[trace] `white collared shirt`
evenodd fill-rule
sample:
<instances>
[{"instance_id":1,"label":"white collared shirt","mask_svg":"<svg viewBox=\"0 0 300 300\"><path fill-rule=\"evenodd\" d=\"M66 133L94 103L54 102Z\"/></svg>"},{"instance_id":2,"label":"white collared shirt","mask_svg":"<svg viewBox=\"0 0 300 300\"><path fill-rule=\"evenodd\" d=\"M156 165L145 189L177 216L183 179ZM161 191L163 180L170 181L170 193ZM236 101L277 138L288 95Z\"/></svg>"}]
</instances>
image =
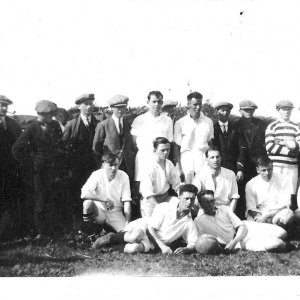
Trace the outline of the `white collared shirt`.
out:
<instances>
[{"instance_id":1,"label":"white collared shirt","mask_svg":"<svg viewBox=\"0 0 300 300\"><path fill-rule=\"evenodd\" d=\"M226 132L228 132L228 121L224 123L220 121L218 121L218 122L223 133L224 133L224 125L225 127Z\"/></svg>"},{"instance_id":2,"label":"white collared shirt","mask_svg":"<svg viewBox=\"0 0 300 300\"><path fill-rule=\"evenodd\" d=\"M81 193L81 197L85 199L84 195L90 192L95 193L101 200L105 200L109 199L114 202L114 207L111 211L120 211L123 206L123 202L127 201L131 201L131 195L130 188L129 179L128 175L124 172L120 170L117 171L115 178L111 181L108 180L106 173L104 169L100 169L93 172L86 182L82 188ZM100 206L104 204L99 203ZM105 209L104 205L103 207L104 211Z\"/></svg>"},{"instance_id":3,"label":"white collared shirt","mask_svg":"<svg viewBox=\"0 0 300 300\"><path fill-rule=\"evenodd\" d=\"M175 143L181 147L180 152L196 150L206 151L209 147L208 143L214 136L214 132L213 123L211 119L207 117L201 112L199 119L193 120L189 114L176 121L174 128L174 139Z\"/></svg>"},{"instance_id":4,"label":"white collared shirt","mask_svg":"<svg viewBox=\"0 0 300 300\"><path fill-rule=\"evenodd\" d=\"M225 205L229 206L232 199L239 199L240 197L238 193L238 188L235 173L228 169L221 167L220 173L215 178L216 183L216 187L213 179L212 170L208 167L201 172L197 174L193 180L193 184L197 187L199 191L204 190L210 190L214 191L214 197L216 201L216 206Z\"/></svg>"},{"instance_id":5,"label":"white collared shirt","mask_svg":"<svg viewBox=\"0 0 300 300\"><path fill-rule=\"evenodd\" d=\"M123 128L123 117L119 119L120 118L117 118L113 113L112 118L116 126L118 133L120 133L119 122L120 119L120 122Z\"/></svg>"},{"instance_id":6,"label":"white collared shirt","mask_svg":"<svg viewBox=\"0 0 300 300\"><path fill-rule=\"evenodd\" d=\"M80 116L86 127L87 126L88 127L91 123L91 116L89 116L87 117L82 114L80 114Z\"/></svg>"}]
</instances>

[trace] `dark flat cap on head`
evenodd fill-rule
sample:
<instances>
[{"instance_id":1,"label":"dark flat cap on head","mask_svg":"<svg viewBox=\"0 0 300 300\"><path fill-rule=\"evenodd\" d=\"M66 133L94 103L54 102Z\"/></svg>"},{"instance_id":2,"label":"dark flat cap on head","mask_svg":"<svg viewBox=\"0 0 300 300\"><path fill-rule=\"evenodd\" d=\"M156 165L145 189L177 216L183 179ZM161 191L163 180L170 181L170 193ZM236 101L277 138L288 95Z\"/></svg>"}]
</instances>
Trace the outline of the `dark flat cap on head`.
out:
<instances>
[{"instance_id":1,"label":"dark flat cap on head","mask_svg":"<svg viewBox=\"0 0 300 300\"><path fill-rule=\"evenodd\" d=\"M108 101L109 106L111 107L126 106L128 104L129 98L127 96L121 95L116 95L114 96L110 99Z\"/></svg>"},{"instance_id":2,"label":"dark flat cap on head","mask_svg":"<svg viewBox=\"0 0 300 300\"><path fill-rule=\"evenodd\" d=\"M161 107L171 107L169 108L176 107L178 105L178 101L174 100L164 100L163 102L163 106Z\"/></svg>"},{"instance_id":3,"label":"dark flat cap on head","mask_svg":"<svg viewBox=\"0 0 300 300\"><path fill-rule=\"evenodd\" d=\"M38 102L37 103L35 109L37 112L38 113L48 113L55 112L57 109L57 105L54 103L48 100L42 100Z\"/></svg>"},{"instance_id":4,"label":"dark flat cap on head","mask_svg":"<svg viewBox=\"0 0 300 300\"><path fill-rule=\"evenodd\" d=\"M256 104L253 102L249 100L244 100L239 103L240 109L256 109L258 108Z\"/></svg>"},{"instance_id":5,"label":"dark flat cap on head","mask_svg":"<svg viewBox=\"0 0 300 300\"><path fill-rule=\"evenodd\" d=\"M84 94L80 96L75 100L75 104L80 105L82 103L87 100L95 100L95 95L93 94Z\"/></svg>"},{"instance_id":6,"label":"dark flat cap on head","mask_svg":"<svg viewBox=\"0 0 300 300\"><path fill-rule=\"evenodd\" d=\"M230 103L225 101L221 101L217 103L214 105L214 107L216 110L221 107L224 106L229 107L230 111L233 107L234 106Z\"/></svg>"},{"instance_id":7,"label":"dark flat cap on head","mask_svg":"<svg viewBox=\"0 0 300 300\"><path fill-rule=\"evenodd\" d=\"M13 104L13 102L5 96L4 95L0 95L0 103L7 104L5 105L9 105Z\"/></svg>"},{"instance_id":8,"label":"dark flat cap on head","mask_svg":"<svg viewBox=\"0 0 300 300\"><path fill-rule=\"evenodd\" d=\"M292 102L288 100L283 100L279 101L276 105L276 108L277 110L284 107L290 108L294 108L294 106Z\"/></svg>"}]
</instances>

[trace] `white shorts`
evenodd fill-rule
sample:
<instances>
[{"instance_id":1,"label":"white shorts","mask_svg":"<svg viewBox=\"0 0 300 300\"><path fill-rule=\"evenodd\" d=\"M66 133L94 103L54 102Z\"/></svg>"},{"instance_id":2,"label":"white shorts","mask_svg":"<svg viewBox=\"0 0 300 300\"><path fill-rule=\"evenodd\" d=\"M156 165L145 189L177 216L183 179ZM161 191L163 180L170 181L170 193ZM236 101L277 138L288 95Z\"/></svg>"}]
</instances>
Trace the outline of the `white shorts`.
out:
<instances>
[{"instance_id":1,"label":"white shorts","mask_svg":"<svg viewBox=\"0 0 300 300\"><path fill-rule=\"evenodd\" d=\"M274 173L280 174L285 177L290 179L289 180L292 182L292 189L291 194L296 194L298 183L298 166L292 166L288 165L284 166L278 166L274 165L273 168Z\"/></svg>"},{"instance_id":2,"label":"white shorts","mask_svg":"<svg viewBox=\"0 0 300 300\"><path fill-rule=\"evenodd\" d=\"M196 173L200 173L207 164L205 153L204 151L198 150L192 150L190 151L185 151L180 154L180 160L182 169L185 176L185 183L191 183Z\"/></svg>"},{"instance_id":3,"label":"white shorts","mask_svg":"<svg viewBox=\"0 0 300 300\"><path fill-rule=\"evenodd\" d=\"M286 234L285 230L279 226L271 224L263 223L259 223L252 221L244 221L244 223L247 227L248 231L246 237L240 242L241 248L245 250L256 251L266 251L265 245L272 243L274 241L279 239Z\"/></svg>"},{"instance_id":4,"label":"white shorts","mask_svg":"<svg viewBox=\"0 0 300 300\"><path fill-rule=\"evenodd\" d=\"M133 221L126 225L126 226L124 229L124 231L128 232L139 229L140 231L141 229L144 233L144 235L140 242L141 243L144 245L144 252L147 252L155 248L153 244L149 239L147 235L148 222L148 218L140 218L138 219Z\"/></svg>"},{"instance_id":5,"label":"white shorts","mask_svg":"<svg viewBox=\"0 0 300 300\"><path fill-rule=\"evenodd\" d=\"M95 222L98 224L105 224L105 223L109 225L117 232L123 230L126 224L126 220L122 210L116 211L112 210L106 210L102 208L100 203L95 201L93 201L95 205L97 208L97 216L95 216Z\"/></svg>"}]
</instances>

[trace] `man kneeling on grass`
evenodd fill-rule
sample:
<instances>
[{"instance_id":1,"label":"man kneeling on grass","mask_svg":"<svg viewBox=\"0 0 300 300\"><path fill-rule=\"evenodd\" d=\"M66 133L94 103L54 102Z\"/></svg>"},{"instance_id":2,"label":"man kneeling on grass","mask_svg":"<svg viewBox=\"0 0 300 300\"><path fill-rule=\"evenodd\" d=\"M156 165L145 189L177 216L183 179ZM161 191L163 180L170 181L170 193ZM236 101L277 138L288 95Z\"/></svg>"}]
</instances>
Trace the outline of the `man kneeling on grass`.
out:
<instances>
[{"instance_id":1,"label":"man kneeling on grass","mask_svg":"<svg viewBox=\"0 0 300 300\"><path fill-rule=\"evenodd\" d=\"M183 238L187 245L188 246L176 248L173 254L188 254L194 252L195 247L195 243L197 239L197 229L191 217L190 212L195 200L197 193L197 188L191 184L187 184L179 187L179 198L174 198L169 202L158 204L154 209L152 216L148 218L141 218L130 223L125 227L124 232L116 234L110 233L105 236L98 238L93 245L93 248L97 248L108 245L127 243L124 249L124 253L146 252L154 248L153 244L149 240L146 232L148 227L148 233L153 239L163 254L169 254L173 253L170 244Z\"/></svg>"},{"instance_id":2,"label":"man kneeling on grass","mask_svg":"<svg viewBox=\"0 0 300 300\"><path fill-rule=\"evenodd\" d=\"M224 246L226 251L231 251L240 248L244 250L261 251L273 251L284 250L286 246L285 240L287 236L287 232L282 228L276 225L263 223L259 223L252 221L242 221L231 211L229 207L224 205L216 207L215 204L214 192L210 190L200 191L197 197L200 205L204 212L204 214L198 216L194 221L196 225L199 235L208 234L216 237L220 244ZM205 238L203 242L205 243Z\"/></svg>"},{"instance_id":3,"label":"man kneeling on grass","mask_svg":"<svg viewBox=\"0 0 300 300\"><path fill-rule=\"evenodd\" d=\"M88 180L82 188L81 198L84 199L83 206L83 232L87 234L92 238L95 233L95 224L102 225L106 224L113 228L117 232L121 231L131 220L131 196L129 178L125 172L118 170L119 164L119 160L118 156L108 151L102 156L102 168L92 173Z\"/></svg>"}]
</instances>

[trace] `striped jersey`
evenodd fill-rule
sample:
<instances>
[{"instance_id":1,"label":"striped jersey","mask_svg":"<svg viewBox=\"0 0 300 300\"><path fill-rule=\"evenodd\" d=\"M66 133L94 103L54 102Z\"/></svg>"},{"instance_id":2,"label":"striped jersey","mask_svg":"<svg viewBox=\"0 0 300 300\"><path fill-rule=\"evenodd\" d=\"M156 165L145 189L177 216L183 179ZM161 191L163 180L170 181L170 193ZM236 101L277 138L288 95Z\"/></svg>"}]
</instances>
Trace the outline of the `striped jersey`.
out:
<instances>
[{"instance_id":1,"label":"striped jersey","mask_svg":"<svg viewBox=\"0 0 300 300\"><path fill-rule=\"evenodd\" d=\"M300 141L300 126L290 121L277 120L268 125L266 130L265 141L266 145L266 149L269 157L273 162L274 166L296 166L298 161L297 156L299 151ZM289 149L290 144L296 144L296 149Z\"/></svg>"}]
</instances>

